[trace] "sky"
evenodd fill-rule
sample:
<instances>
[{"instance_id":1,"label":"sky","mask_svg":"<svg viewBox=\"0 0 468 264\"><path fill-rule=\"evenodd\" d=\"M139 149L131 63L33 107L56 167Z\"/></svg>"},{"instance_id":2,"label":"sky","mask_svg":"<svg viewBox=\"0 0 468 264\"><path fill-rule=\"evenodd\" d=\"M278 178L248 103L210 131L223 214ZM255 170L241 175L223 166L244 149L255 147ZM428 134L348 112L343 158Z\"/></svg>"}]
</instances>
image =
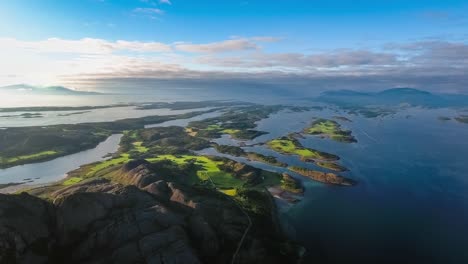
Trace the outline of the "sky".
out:
<instances>
[{"instance_id":1,"label":"sky","mask_svg":"<svg viewBox=\"0 0 468 264\"><path fill-rule=\"evenodd\" d=\"M327 0L278 0L272 1L236 0L79 0L73 1L51 0L0 1L0 85L23 83L39 85L65 85L78 88L85 87L93 89L107 83L138 84L148 85L149 81L186 85L193 83L250 83L294 86L298 89L385 89L395 87L411 87L450 93L468 93L468 0L411 1L393 0Z\"/></svg>"}]
</instances>

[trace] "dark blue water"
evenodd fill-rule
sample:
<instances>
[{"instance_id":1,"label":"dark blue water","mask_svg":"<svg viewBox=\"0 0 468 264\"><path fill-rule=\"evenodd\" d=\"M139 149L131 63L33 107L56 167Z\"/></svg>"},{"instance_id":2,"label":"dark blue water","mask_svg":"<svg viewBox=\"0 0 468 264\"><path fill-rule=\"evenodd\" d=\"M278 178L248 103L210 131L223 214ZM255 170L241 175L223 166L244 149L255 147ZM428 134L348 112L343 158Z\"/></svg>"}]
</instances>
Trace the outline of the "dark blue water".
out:
<instances>
[{"instance_id":1,"label":"dark blue water","mask_svg":"<svg viewBox=\"0 0 468 264\"><path fill-rule=\"evenodd\" d=\"M283 216L285 222L296 229L292 233L308 250L304 263L468 263L468 125L450 121L446 122L438 120L437 116L453 116L456 112L446 109L433 110L425 109L409 109L390 117L369 119L347 115L354 122L340 122L346 127L352 130L359 142L354 144L341 143L310 136L300 140L305 146L336 154L341 157L341 163L351 170L345 175L359 181L357 186L348 188L324 185L301 177L306 188L304 199L299 203L287 209ZM312 116L329 117L337 113L327 110L307 113L280 113L258 123L258 128L272 133L258 138L254 142L261 142L299 130L306 126ZM304 164L296 157L280 155L261 146L250 148L265 154L273 155L290 164L319 169L312 164ZM236 144L229 136L217 141L229 144Z\"/></svg>"}]
</instances>

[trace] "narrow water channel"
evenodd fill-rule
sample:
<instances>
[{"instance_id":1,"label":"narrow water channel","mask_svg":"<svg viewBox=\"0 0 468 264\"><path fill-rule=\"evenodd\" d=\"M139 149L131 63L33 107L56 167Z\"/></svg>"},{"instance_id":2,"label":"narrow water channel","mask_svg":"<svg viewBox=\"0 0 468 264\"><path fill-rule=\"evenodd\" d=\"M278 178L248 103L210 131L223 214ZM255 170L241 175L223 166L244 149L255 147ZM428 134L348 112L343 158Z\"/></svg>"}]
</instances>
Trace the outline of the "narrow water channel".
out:
<instances>
[{"instance_id":1,"label":"narrow water channel","mask_svg":"<svg viewBox=\"0 0 468 264\"><path fill-rule=\"evenodd\" d=\"M110 153L114 153L118 150L120 141L123 135L121 134L113 134L93 149L87 150L48 161L39 163L27 164L5 169L0 169L0 184L19 183L30 185L35 185L48 183L60 180L64 178L68 172L78 168L83 165L107 159L108 158L103 157ZM0 194L2 191L0 188Z\"/></svg>"}]
</instances>

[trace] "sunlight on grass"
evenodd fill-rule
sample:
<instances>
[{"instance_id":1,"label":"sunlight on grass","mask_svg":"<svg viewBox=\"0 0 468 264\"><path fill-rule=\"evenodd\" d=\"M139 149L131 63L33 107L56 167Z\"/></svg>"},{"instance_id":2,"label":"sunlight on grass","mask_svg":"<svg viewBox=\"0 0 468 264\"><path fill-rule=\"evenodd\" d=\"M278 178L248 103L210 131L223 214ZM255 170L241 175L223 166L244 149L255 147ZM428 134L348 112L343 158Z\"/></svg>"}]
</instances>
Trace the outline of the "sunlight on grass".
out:
<instances>
[{"instance_id":1,"label":"sunlight on grass","mask_svg":"<svg viewBox=\"0 0 468 264\"><path fill-rule=\"evenodd\" d=\"M320 155L315 151L303 148L297 147L291 140L283 139L275 139L269 142L268 141L268 146L272 149L276 151L288 154L294 155L298 155L305 158L320 158Z\"/></svg>"},{"instance_id":2,"label":"sunlight on grass","mask_svg":"<svg viewBox=\"0 0 468 264\"><path fill-rule=\"evenodd\" d=\"M129 158L129 154L122 154L120 157L111 159L101 162L97 164L88 171L86 175L88 177L93 175L103 169L122 163L124 163L130 160Z\"/></svg>"},{"instance_id":3,"label":"sunlight on grass","mask_svg":"<svg viewBox=\"0 0 468 264\"><path fill-rule=\"evenodd\" d=\"M7 163L10 163L15 162L21 160L26 160L43 158L48 156L52 156L58 154L58 152L56 151L42 151L44 152L35 153L35 154L19 156L12 158L10 158L6 159Z\"/></svg>"},{"instance_id":4,"label":"sunlight on grass","mask_svg":"<svg viewBox=\"0 0 468 264\"><path fill-rule=\"evenodd\" d=\"M219 190L222 192L227 195L232 196L236 196L237 194L237 189L228 189L224 190Z\"/></svg>"},{"instance_id":5,"label":"sunlight on grass","mask_svg":"<svg viewBox=\"0 0 468 264\"><path fill-rule=\"evenodd\" d=\"M226 187L231 188L241 186L244 182L241 180L236 178L231 174L223 171L218 168L218 166L224 163L220 161L214 161L209 158L204 156L186 155L182 155L178 156L174 155L161 155L155 158L148 159L148 161L152 161L169 160L179 165L185 164L193 160L195 164L203 168L203 169L196 172L198 178L203 181L211 180L217 187L224 188Z\"/></svg>"},{"instance_id":6,"label":"sunlight on grass","mask_svg":"<svg viewBox=\"0 0 468 264\"><path fill-rule=\"evenodd\" d=\"M139 141L137 142L132 143L134 147L134 149L141 153L145 153L150 149L146 147L141 145L143 144L142 143L144 142Z\"/></svg>"},{"instance_id":7,"label":"sunlight on grass","mask_svg":"<svg viewBox=\"0 0 468 264\"><path fill-rule=\"evenodd\" d=\"M73 185L82 181L84 179L80 177L72 177L70 178L69 178L65 181L63 183L64 187L65 186Z\"/></svg>"}]
</instances>

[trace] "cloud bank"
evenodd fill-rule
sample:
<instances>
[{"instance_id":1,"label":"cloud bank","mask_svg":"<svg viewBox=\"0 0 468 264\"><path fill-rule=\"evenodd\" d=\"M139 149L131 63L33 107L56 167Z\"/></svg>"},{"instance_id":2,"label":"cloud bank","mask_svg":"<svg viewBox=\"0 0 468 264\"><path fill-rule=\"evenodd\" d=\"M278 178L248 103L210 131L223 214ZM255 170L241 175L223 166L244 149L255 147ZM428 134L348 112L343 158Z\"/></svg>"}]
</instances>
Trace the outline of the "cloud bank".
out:
<instances>
[{"instance_id":1,"label":"cloud bank","mask_svg":"<svg viewBox=\"0 0 468 264\"><path fill-rule=\"evenodd\" d=\"M56 84L67 82L77 84L86 84L115 81L129 81L145 83L149 80L175 84L204 83L218 83L224 80L229 80L240 85L249 82L253 84L271 84L295 87L299 89L321 89L354 88L383 89L398 86L404 86L428 89L435 91L468 93L468 44L463 42L433 41L417 41L409 43L389 43L377 49L345 49L316 52L277 52L268 47L286 39L267 36L238 37L207 43L177 42L173 43L130 41L125 40L111 41L89 38L74 40L52 38L36 41L25 41L9 38L0 38L0 51L2 59L0 63L0 84L8 84L22 82ZM157 12L152 10L140 10L144 12Z\"/></svg>"}]
</instances>

